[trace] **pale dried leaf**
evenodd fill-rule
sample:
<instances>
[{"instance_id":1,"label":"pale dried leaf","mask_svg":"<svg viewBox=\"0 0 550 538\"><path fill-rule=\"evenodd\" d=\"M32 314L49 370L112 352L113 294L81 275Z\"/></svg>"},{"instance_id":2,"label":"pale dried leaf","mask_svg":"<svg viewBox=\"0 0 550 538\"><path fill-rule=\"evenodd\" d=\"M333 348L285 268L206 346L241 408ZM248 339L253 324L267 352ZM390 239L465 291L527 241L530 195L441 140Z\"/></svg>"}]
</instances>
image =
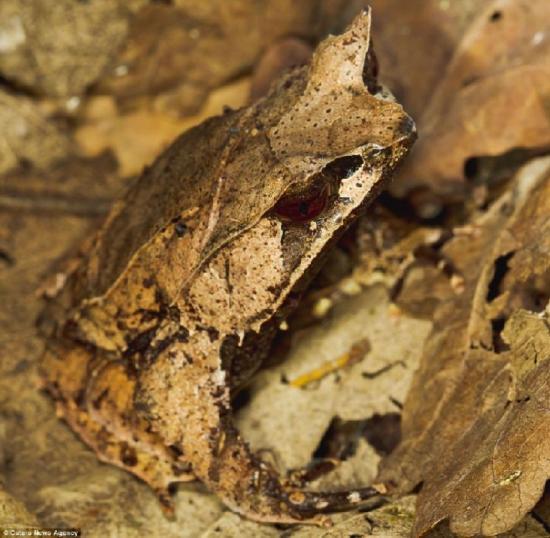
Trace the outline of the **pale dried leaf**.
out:
<instances>
[{"instance_id":1,"label":"pale dried leaf","mask_svg":"<svg viewBox=\"0 0 550 538\"><path fill-rule=\"evenodd\" d=\"M209 117L221 114L225 107L240 108L247 100L250 84L249 79L244 78L212 91L204 104L197 114L179 118L168 112L165 102L158 104L159 98L148 108L142 108L125 114L120 112L116 107L114 99L102 97L91 98L82 112L87 119L75 132L75 138L81 152L86 156L93 157L109 149L113 151L119 164L119 173L123 177L139 174L147 164L151 163L179 134L202 122Z\"/></svg>"},{"instance_id":2,"label":"pale dried leaf","mask_svg":"<svg viewBox=\"0 0 550 538\"><path fill-rule=\"evenodd\" d=\"M302 335L283 364L258 375L251 387L252 400L239 416L239 426L244 436L254 448L270 450L282 468L297 468L308 464L334 415L347 420L358 420L399 410L394 401L403 401L406 394L421 351L423 338L431 328L429 322L403 316L393 311L385 289L381 286L371 288L337 305L325 321ZM370 351L359 361L325 377L318 382L299 389L291 385L292 380L338 358L349 351L354 345L366 338L370 345Z\"/></svg>"}]
</instances>

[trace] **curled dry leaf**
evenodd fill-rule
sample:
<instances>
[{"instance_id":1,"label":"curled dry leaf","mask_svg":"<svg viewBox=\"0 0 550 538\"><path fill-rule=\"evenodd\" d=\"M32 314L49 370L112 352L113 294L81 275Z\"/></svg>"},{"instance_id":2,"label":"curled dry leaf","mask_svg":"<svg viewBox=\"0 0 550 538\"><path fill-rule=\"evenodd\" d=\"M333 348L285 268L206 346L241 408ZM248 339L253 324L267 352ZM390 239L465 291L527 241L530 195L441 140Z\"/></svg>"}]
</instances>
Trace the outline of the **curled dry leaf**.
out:
<instances>
[{"instance_id":1,"label":"curled dry leaf","mask_svg":"<svg viewBox=\"0 0 550 538\"><path fill-rule=\"evenodd\" d=\"M442 253L462 278L462 289L450 289L436 310L434 329L425 346L423 357L404 408L403 417L403 443L385 462L378 480L397 483L402 492L424 482L418 500L415 536L421 535L448 517L451 530L462 535L492 535L510 529L536 504L550 475L550 417L548 413L550 378L550 343L548 299L550 288L550 161L546 159L534 163L520 174L515 188L504 195L484 214L444 246Z\"/></svg>"}]
</instances>

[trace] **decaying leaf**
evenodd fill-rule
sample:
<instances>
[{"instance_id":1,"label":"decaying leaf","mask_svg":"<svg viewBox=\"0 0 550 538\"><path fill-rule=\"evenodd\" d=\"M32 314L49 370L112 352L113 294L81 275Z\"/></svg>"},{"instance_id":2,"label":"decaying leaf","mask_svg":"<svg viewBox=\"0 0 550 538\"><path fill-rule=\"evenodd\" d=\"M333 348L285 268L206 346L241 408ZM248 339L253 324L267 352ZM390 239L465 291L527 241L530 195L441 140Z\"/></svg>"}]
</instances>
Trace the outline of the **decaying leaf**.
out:
<instances>
[{"instance_id":1,"label":"decaying leaf","mask_svg":"<svg viewBox=\"0 0 550 538\"><path fill-rule=\"evenodd\" d=\"M550 163L547 159L532 165L519 176L515 189L508 192L466 229L455 231L455 237L443 247L442 253L462 279L461 287L450 288L435 312L435 326L428 340L403 412L403 443L387 460L379 477L382 481L397 483L400 490L409 490L423 481L418 503L414 535L421 535L448 517L451 530L462 535L492 535L510 529L536 504L550 475L550 417L548 410L550 379L550 341L548 299L550 287Z\"/></svg>"}]
</instances>

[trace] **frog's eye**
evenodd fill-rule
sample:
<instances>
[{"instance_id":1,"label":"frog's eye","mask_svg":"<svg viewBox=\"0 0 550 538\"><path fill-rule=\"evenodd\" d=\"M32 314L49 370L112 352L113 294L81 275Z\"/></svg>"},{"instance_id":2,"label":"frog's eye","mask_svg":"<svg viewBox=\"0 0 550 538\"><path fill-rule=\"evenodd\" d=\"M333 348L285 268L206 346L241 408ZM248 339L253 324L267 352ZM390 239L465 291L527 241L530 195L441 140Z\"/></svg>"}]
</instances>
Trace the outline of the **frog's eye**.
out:
<instances>
[{"instance_id":1,"label":"frog's eye","mask_svg":"<svg viewBox=\"0 0 550 538\"><path fill-rule=\"evenodd\" d=\"M302 193L293 193L281 198L274 207L274 212L278 217L295 222L306 222L314 219L322 213L329 204L330 200L335 198L335 194L338 190L338 186L340 181L353 175L364 164L363 157L356 155L351 155L338 158L330 163L318 174L313 178L312 183L316 186Z\"/></svg>"},{"instance_id":2,"label":"frog's eye","mask_svg":"<svg viewBox=\"0 0 550 538\"><path fill-rule=\"evenodd\" d=\"M312 220L322 213L326 206L330 193L330 185L326 184L322 188L318 188L306 193L298 195L291 195L281 198L274 207L275 214L280 217L295 222L306 222Z\"/></svg>"}]
</instances>

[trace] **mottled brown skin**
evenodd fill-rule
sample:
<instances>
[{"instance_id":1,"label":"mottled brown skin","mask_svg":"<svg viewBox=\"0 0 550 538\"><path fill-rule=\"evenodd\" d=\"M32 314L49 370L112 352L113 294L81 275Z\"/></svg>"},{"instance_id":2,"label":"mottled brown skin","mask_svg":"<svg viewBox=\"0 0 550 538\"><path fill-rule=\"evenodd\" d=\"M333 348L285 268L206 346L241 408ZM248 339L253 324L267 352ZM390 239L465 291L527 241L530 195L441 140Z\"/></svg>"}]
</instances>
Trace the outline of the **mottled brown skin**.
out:
<instances>
[{"instance_id":1,"label":"mottled brown skin","mask_svg":"<svg viewBox=\"0 0 550 538\"><path fill-rule=\"evenodd\" d=\"M199 478L233 510L258 521L299 523L319 513L349 507L377 493L373 488L341 493L316 493L302 491L253 455L232 423L231 395L261 364L273 335L297 295L318 268L323 253L374 196L414 140L414 124L398 105L375 83L370 46L370 11L363 11L343 35L326 39L317 49L310 66L294 71L279 82L266 97L249 107L217 117L182 135L118 202L43 317L54 326L41 366L46 386L56 400L61 415L101 459L127 469L151 485L168 506L170 484ZM303 199L305 212L320 191L328 193L323 210L304 217L287 213L292 201Z\"/></svg>"}]
</instances>

